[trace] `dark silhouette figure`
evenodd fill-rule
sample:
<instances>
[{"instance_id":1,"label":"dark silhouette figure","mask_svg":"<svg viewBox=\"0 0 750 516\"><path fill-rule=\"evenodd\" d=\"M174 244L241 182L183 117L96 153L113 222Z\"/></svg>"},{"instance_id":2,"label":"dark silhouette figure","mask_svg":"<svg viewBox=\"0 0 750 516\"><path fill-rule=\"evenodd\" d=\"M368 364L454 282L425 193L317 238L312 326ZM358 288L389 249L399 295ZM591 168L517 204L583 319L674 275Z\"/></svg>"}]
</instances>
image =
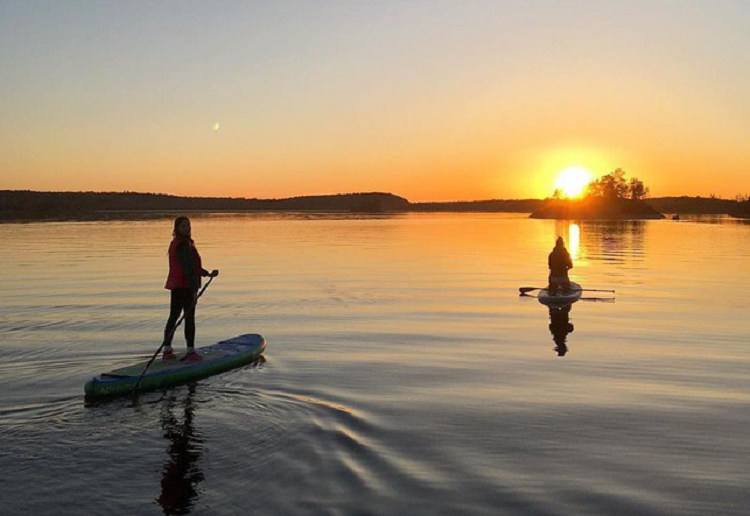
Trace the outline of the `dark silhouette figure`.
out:
<instances>
[{"instance_id":1,"label":"dark silhouette figure","mask_svg":"<svg viewBox=\"0 0 750 516\"><path fill-rule=\"evenodd\" d=\"M570 282L567 271L573 267L571 256L565 247L564 241L562 237L558 237L554 248L548 257L548 266L550 271L549 276L549 283L548 290L549 294L553 296L557 294L558 288L562 287L563 292L567 292L570 287Z\"/></svg>"},{"instance_id":2,"label":"dark silhouette figure","mask_svg":"<svg viewBox=\"0 0 750 516\"><path fill-rule=\"evenodd\" d=\"M550 320L549 329L552 335L555 346L555 350L560 358L565 356L568 350L566 342L568 334L574 332L574 326L570 321L569 317L572 307L571 303L558 307L549 307L549 312Z\"/></svg>"},{"instance_id":3,"label":"dark silhouette figure","mask_svg":"<svg viewBox=\"0 0 750 516\"><path fill-rule=\"evenodd\" d=\"M163 360L175 360L177 356L172 349L172 341L179 316L184 312L184 329L187 346L187 354L181 359L190 362L203 360L201 356L195 352L195 310L202 277L216 277L220 273L216 269L210 272L203 269L201 257L191 236L191 223L188 217L181 216L174 219L173 238L168 249L169 271L165 286L171 292L170 313L164 330L163 353Z\"/></svg>"},{"instance_id":4,"label":"dark silhouette figure","mask_svg":"<svg viewBox=\"0 0 750 516\"><path fill-rule=\"evenodd\" d=\"M194 505L198 495L197 486L205 477L197 464L201 455L202 439L196 437L193 420L194 416L193 398L195 391L195 385L188 385L188 395L182 405L183 412L181 420L175 413L177 402L176 397L172 395L166 402L162 411L162 427L164 431L164 436L169 442L168 451L168 459L162 471L161 493L157 500L162 508L165 515L182 515L189 514Z\"/></svg>"}]
</instances>

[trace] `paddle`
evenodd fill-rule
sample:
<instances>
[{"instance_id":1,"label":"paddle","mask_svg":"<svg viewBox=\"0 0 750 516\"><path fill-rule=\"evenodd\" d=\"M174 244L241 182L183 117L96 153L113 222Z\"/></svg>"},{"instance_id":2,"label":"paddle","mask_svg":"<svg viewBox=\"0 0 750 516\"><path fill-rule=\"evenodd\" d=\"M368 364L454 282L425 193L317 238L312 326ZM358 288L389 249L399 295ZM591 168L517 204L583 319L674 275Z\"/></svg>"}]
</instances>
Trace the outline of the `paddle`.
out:
<instances>
[{"instance_id":1,"label":"paddle","mask_svg":"<svg viewBox=\"0 0 750 516\"><path fill-rule=\"evenodd\" d=\"M605 298L601 297L582 297L579 301L598 302L615 303L615 298L613 297L609 297Z\"/></svg>"},{"instance_id":2,"label":"paddle","mask_svg":"<svg viewBox=\"0 0 750 516\"><path fill-rule=\"evenodd\" d=\"M598 302L615 303L615 297L609 297L605 298L599 297L581 297L578 301L594 302ZM535 296L524 293L520 293L520 297L538 299L538 296Z\"/></svg>"},{"instance_id":3,"label":"paddle","mask_svg":"<svg viewBox=\"0 0 750 516\"><path fill-rule=\"evenodd\" d=\"M578 289L572 288L568 291L596 292L604 292L615 293L614 290L590 289ZM548 287L520 287L519 290L521 294L524 294L536 290L546 289Z\"/></svg>"},{"instance_id":4,"label":"paddle","mask_svg":"<svg viewBox=\"0 0 750 516\"><path fill-rule=\"evenodd\" d=\"M153 355L144 368L138 380L133 389L133 394L135 394L145 374L151 365L163 348L168 339L165 339ZM191 312L195 309L198 300L211 283L215 276L210 276L209 279L198 294L194 303L189 309L187 313ZM177 329L184 320L186 313L183 314L177 322L171 332L170 337L172 337Z\"/></svg>"}]
</instances>

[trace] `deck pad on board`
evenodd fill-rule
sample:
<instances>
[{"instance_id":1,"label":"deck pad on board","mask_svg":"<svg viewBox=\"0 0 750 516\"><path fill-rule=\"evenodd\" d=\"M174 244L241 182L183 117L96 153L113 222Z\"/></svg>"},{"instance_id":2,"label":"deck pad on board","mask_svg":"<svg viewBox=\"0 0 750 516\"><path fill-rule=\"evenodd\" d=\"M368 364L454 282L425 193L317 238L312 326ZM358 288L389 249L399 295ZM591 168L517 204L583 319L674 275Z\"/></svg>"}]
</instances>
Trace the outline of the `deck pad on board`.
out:
<instances>
[{"instance_id":1,"label":"deck pad on board","mask_svg":"<svg viewBox=\"0 0 750 516\"><path fill-rule=\"evenodd\" d=\"M185 362L180 360L185 356L185 353L179 354L177 360L162 361L158 356L148 369L148 374L152 374L165 371L182 369L196 364L196 362ZM136 364L119 368L103 374L107 376L118 377L140 376L147 364L148 364L148 359ZM231 355L236 354L224 349L214 349L215 345L198 348L196 351L203 359L202 363L209 361L216 361Z\"/></svg>"}]
</instances>

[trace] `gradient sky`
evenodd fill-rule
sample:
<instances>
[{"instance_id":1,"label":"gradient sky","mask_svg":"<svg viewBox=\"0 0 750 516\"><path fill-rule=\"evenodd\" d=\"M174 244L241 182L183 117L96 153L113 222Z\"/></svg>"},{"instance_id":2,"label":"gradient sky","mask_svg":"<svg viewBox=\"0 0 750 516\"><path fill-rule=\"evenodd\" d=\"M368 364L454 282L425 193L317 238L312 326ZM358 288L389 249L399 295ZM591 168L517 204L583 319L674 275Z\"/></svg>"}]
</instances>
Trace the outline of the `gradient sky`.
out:
<instances>
[{"instance_id":1,"label":"gradient sky","mask_svg":"<svg viewBox=\"0 0 750 516\"><path fill-rule=\"evenodd\" d=\"M376 191L392 192L413 201L545 197L551 195L557 173L568 166L583 166L599 176L619 167L647 183L653 196L714 194L729 198L750 192L750 0L440 0L160 1L0 0L0 189L123 191L266 198L313 194Z\"/></svg>"}]
</instances>

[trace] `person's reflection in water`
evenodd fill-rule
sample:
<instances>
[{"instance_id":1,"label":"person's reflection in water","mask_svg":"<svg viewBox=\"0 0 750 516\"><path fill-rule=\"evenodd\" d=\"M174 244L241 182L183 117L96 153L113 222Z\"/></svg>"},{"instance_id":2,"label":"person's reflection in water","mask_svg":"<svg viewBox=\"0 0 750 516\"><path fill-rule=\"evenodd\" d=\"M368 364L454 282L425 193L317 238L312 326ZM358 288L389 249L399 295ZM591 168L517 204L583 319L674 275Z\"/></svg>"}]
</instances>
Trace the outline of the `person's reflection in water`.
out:
<instances>
[{"instance_id":1,"label":"person's reflection in water","mask_svg":"<svg viewBox=\"0 0 750 516\"><path fill-rule=\"evenodd\" d=\"M165 401L162 411L162 427L164 431L164 437L169 440L168 453L168 459L163 469L161 484L161 493L157 500L166 515L184 515L190 513L198 495L197 486L205 477L197 465L199 459L201 455L202 440L196 437L193 423L194 413L193 398L195 391L195 385L189 385L187 396L182 404L183 414L181 420L174 412L179 408L176 397L172 395Z\"/></svg>"},{"instance_id":2,"label":"person's reflection in water","mask_svg":"<svg viewBox=\"0 0 750 516\"><path fill-rule=\"evenodd\" d=\"M569 315L572 308L571 303L560 307L549 307L549 312L550 320L549 329L552 335L555 346L555 350L559 357L564 357L568 350L566 342L568 334L574 332L574 327L570 320Z\"/></svg>"}]
</instances>

